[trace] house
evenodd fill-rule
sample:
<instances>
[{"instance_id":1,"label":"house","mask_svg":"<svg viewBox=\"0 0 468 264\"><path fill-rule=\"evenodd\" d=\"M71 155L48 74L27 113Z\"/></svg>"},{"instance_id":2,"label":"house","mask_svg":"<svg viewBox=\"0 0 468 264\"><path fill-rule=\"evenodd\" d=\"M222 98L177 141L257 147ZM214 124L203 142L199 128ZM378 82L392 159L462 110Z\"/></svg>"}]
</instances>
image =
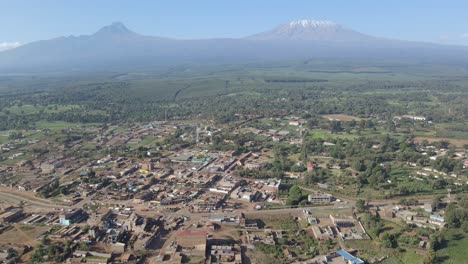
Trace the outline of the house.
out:
<instances>
[{"instance_id":1,"label":"house","mask_svg":"<svg viewBox=\"0 0 468 264\"><path fill-rule=\"evenodd\" d=\"M444 217L439 215L431 214L429 218L429 223L436 225L440 226L438 227L443 227L445 225L445 221Z\"/></svg>"},{"instance_id":2,"label":"house","mask_svg":"<svg viewBox=\"0 0 468 264\"><path fill-rule=\"evenodd\" d=\"M329 217L333 224L337 227L351 227L355 225L353 219L343 219L335 218L334 216L330 215Z\"/></svg>"},{"instance_id":3,"label":"house","mask_svg":"<svg viewBox=\"0 0 468 264\"><path fill-rule=\"evenodd\" d=\"M251 170L259 170L265 166L266 164L267 163L259 162L254 162L250 161L250 162L245 163L244 167Z\"/></svg>"},{"instance_id":4,"label":"house","mask_svg":"<svg viewBox=\"0 0 468 264\"><path fill-rule=\"evenodd\" d=\"M321 227L317 226L312 226L312 230L314 235L316 239L323 241L324 240L333 239L335 236L335 231L332 227L328 226Z\"/></svg>"},{"instance_id":5,"label":"house","mask_svg":"<svg viewBox=\"0 0 468 264\"><path fill-rule=\"evenodd\" d=\"M305 120L301 119L297 119L299 120L291 120L287 123L291 126L299 126L305 124Z\"/></svg>"},{"instance_id":6,"label":"house","mask_svg":"<svg viewBox=\"0 0 468 264\"><path fill-rule=\"evenodd\" d=\"M154 170L154 161L153 163L150 159L149 161L147 161L141 164L141 167L142 169L150 172L150 171Z\"/></svg>"},{"instance_id":7,"label":"house","mask_svg":"<svg viewBox=\"0 0 468 264\"><path fill-rule=\"evenodd\" d=\"M268 191L266 192L276 193L278 192L282 185L281 184L281 179L277 180L278 179L268 179L263 187L263 190Z\"/></svg>"},{"instance_id":8,"label":"house","mask_svg":"<svg viewBox=\"0 0 468 264\"><path fill-rule=\"evenodd\" d=\"M332 202L333 198L334 197L330 194L325 193L318 191L316 191L308 195L308 201L313 204L326 204Z\"/></svg>"},{"instance_id":9,"label":"house","mask_svg":"<svg viewBox=\"0 0 468 264\"><path fill-rule=\"evenodd\" d=\"M405 119L409 119L415 121L425 121L426 119L426 117L422 116L408 115L405 115L401 116L396 116L393 118L398 120Z\"/></svg>"},{"instance_id":10,"label":"house","mask_svg":"<svg viewBox=\"0 0 468 264\"><path fill-rule=\"evenodd\" d=\"M241 213L239 218L239 222L241 226L247 229L251 229L255 230L260 228L259 227L257 219L246 219L245 215L242 213Z\"/></svg>"},{"instance_id":11,"label":"house","mask_svg":"<svg viewBox=\"0 0 468 264\"><path fill-rule=\"evenodd\" d=\"M238 215L232 216L221 215L215 214L211 214L213 215L209 215L209 221L212 222L217 222L222 223L220 222L227 223L239 223L239 217Z\"/></svg>"},{"instance_id":12,"label":"house","mask_svg":"<svg viewBox=\"0 0 468 264\"><path fill-rule=\"evenodd\" d=\"M84 220L87 216L86 212L81 209L74 209L64 214L61 214L59 218L60 224L65 225L70 225Z\"/></svg>"},{"instance_id":13,"label":"house","mask_svg":"<svg viewBox=\"0 0 468 264\"><path fill-rule=\"evenodd\" d=\"M431 203L425 203L424 206L424 211L428 213L432 213L434 210L434 209Z\"/></svg>"},{"instance_id":14,"label":"house","mask_svg":"<svg viewBox=\"0 0 468 264\"><path fill-rule=\"evenodd\" d=\"M23 209L19 208L10 208L1 213L0 216L0 224L2 224L11 223L16 221L23 216Z\"/></svg>"},{"instance_id":15,"label":"house","mask_svg":"<svg viewBox=\"0 0 468 264\"><path fill-rule=\"evenodd\" d=\"M223 215L209 215L209 221L214 222L221 222L225 221L225 216Z\"/></svg>"},{"instance_id":16,"label":"house","mask_svg":"<svg viewBox=\"0 0 468 264\"><path fill-rule=\"evenodd\" d=\"M242 199L251 202L255 201L257 197L259 194L259 192L255 190L252 190L241 187L239 187L231 193L231 198L234 199Z\"/></svg>"},{"instance_id":17,"label":"house","mask_svg":"<svg viewBox=\"0 0 468 264\"><path fill-rule=\"evenodd\" d=\"M313 162L307 162L307 171L310 172L314 170L317 166L317 164Z\"/></svg>"},{"instance_id":18,"label":"house","mask_svg":"<svg viewBox=\"0 0 468 264\"><path fill-rule=\"evenodd\" d=\"M212 245L211 250L211 263L224 263L241 264L242 262L242 258L240 253L241 251L239 246L231 245Z\"/></svg>"},{"instance_id":19,"label":"house","mask_svg":"<svg viewBox=\"0 0 468 264\"><path fill-rule=\"evenodd\" d=\"M81 258L87 258L89 257L91 259L85 259L87 260L86 263L108 263L108 260L110 260L112 256L112 254L103 253L91 251L87 251L75 250L77 251L73 252L73 257L78 258L81 263Z\"/></svg>"},{"instance_id":20,"label":"house","mask_svg":"<svg viewBox=\"0 0 468 264\"><path fill-rule=\"evenodd\" d=\"M337 254L343 258L347 263L352 264L363 264L366 263L362 260L354 256L348 252L342 249L341 249L336 252L336 254Z\"/></svg>"},{"instance_id":21,"label":"house","mask_svg":"<svg viewBox=\"0 0 468 264\"><path fill-rule=\"evenodd\" d=\"M310 211L306 210L303 210L304 217L307 221L309 224L314 225L312 224L317 224L319 221L317 217L310 214Z\"/></svg>"}]
</instances>

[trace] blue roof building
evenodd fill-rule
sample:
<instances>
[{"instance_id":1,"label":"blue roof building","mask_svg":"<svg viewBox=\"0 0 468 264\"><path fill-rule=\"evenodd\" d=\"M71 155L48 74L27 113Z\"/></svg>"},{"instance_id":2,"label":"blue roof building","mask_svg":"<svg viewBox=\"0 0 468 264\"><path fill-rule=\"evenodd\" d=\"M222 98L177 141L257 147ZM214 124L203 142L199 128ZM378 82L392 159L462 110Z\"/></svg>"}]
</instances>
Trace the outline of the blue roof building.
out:
<instances>
[{"instance_id":1,"label":"blue roof building","mask_svg":"<svg viewBox=\"0 0 468 264\"><path fill-rule=\"evenodd\" d=\"M438 220L439 221L444 222L444 217L439 215L431 214L430 217L432 219Z\"/></svg>"},{"instance_id":2,"label":"blue roof building","mask_svg":"<svg viewBox=\"0 0 468 264\"><path fill-rule=\"evenodd\" d=\"M345 259L348 263L355 264L364 264L364 261L354 256L346 251L342 249L341 249L336 252L336 253Z\"/></svg>"}]
</instances>

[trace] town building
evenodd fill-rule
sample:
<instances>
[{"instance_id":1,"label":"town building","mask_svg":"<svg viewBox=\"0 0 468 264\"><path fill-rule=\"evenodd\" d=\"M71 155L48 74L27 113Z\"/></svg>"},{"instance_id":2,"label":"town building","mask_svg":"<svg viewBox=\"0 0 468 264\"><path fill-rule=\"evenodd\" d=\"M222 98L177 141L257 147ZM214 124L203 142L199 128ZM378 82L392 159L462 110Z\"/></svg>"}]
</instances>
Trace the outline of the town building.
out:
<instances>
[{"instance_id":1,"label":"town building","mask_svg":"<svg viewBox=\"0 0 468 264\"><path fill-rule=\"evenodd\" d=\"M313 204L325 204L329 203L333 201L333 196L330 194L325 193L318 191L316 191L308 195L308 201Z\"/></svg>"},{"instance_id":2,"label":"town building","mask_svg":"<svg viewBox=\"0 0 468 264\"><path fill-rule=\"evenodd\" d=\"M23 209L19 208L9 208L0 214L0 224L3 224L15 222L21 218L22 216L23 218Z\"/></svg>"},{"instance_id":3,"label":"town building","mask_svg":"<svg viewBox=\"0 0 468 264\"><path fill-rule=\"evenodd\" d=\"M336 254L337 254L343 258L349 264L363 264L366 263L362 260L354 256L350 253L342 249L341 249L336 252Z\"/></svg>"},{"instance_id":4,"label":"town building","mask_svg":"<svg viewBox=\"0 0 468 264\"><path fill-rule=\"evenodd\" d=\"M74 209L70 211L60 215L59 218L59 220L60 224L65 225L69 225L83 221L87 216L87 214L81 209Z\"/></svg>"}]
</instances>

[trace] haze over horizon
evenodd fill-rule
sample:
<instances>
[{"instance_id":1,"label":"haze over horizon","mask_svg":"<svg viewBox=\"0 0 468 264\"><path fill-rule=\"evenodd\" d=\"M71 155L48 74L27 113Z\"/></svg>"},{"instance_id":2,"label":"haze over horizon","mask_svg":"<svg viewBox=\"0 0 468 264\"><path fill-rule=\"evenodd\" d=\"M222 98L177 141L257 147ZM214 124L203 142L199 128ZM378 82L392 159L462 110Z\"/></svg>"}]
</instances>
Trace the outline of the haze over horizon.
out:
<instances>
[{"instance_id":1,"label":"haze over horizon","mask_svg":"<svg viewBox=\"0 0 468 264\"><path fill-rule=\"evenodd\" d=\"M83 1L64 2L51 0L41 1L2 1L0 3L0 21L3 25L0 29L0 51L35 41L70 35L90 35L100 28L114 21L120 21L130 29L143 35L157 36L184 39L229 38L237 38L251 35L271 29L281 24L296 20L307 19L332 21L365 34L386 38L437 43L442 44L468 45L468 20L464 14L468 7L468 3L464 1L452 1L448 4L437 1L413 1L409 3L402 1L395 1L387 4L370 1L361 1L350 3L339 1L315 2L301 1L290 2L280 1L272 3L264 1L255 2L239 1L235 3L208 1L194 3L177 1L165 2L139 2L137 6L129 2L101 1L97 2ZM419 13L424 13L424 16L415 16Z\"/></svg>"}]
</instances>

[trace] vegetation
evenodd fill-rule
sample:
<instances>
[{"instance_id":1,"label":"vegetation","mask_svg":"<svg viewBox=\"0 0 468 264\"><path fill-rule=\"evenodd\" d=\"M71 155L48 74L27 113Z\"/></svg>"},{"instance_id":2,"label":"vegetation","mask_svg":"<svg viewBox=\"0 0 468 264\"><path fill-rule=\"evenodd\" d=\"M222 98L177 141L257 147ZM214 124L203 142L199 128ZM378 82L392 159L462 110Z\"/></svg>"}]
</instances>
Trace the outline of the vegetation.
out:
<instances>
[{"instance_id":1,"label":"vegetation","mask_svg":"<svg viewBox=\"0 0 468 264\"><path fill-rule=\"evenodd\" d=\"M313 65L302 63L275 67L247 66L242 70L228 66L224 70L202 69L184 72L176 69L163 73L157 72L120 79L105 75L94 77L93 81L70 77L57 77L55 85L40 77L28 81L19 77L1 80L0 97L0 142L21 150L22 158L0 152L0 164L6 168L32 165L34 160L45 161L54 150L50 145L62 145L64 157L76 157L77 165L83 160L96 162L97 157L111 155L133 159L152 158L159 159L169 152L189 147L193 143L182 137L193 133L193 127L180 127L162 139L148 134L140 143L124 144L112 148L94 143L99 134L88 127L98 126L101 131L120 124L119 129L132 129L133 123L160 120L189 120L224 128L219 131L208 129L210 135L200 139L201 150L230 151L239 155L249 152L260 153L259 168L238 167L234 173L243 178L243 183L252 179L281 179L284 187L275 196L284 200L287 206L306 206L308 191L319 189L339 196L353 198L356 217L361 221L372 240L347 242L365 256L389 255L388 263L394 260L400 263L462 263L468 228L468 202L466 197L468 170L464 169L462 155L468 151L468 98L467 81L444 71L397 65L380 65L384 71L366 73L341 71L347 65L327 65L340 71L316 72ZM287 234L273 245L255 243L256 249L275 260L284 260L285 248L305 258L328 252L338 247L332 240L319 243L298 227L298 222L291 214L278 218L258 217L268 228L285 230ZM393 221L387 221L372 213L370 203L374 199L392 198L400 205L415 207L421 205L419 194L433 197L432 205L437 210L444 210L447 228L442 231L421 228ZM71 251L71 242L53 243L45 236L31 254L30 263L61 262ZM38 191L43 198L62 197L74 191L57 179L53 169L49 175L42 175L51 183ZM108 178L99 176L99 165L80 173L80 184L108 184ZM113 182L109 190L133 193L127 185ZM0 177L2 183L16 183L18 176L5 172ZM424 239L431 245L420 258L414 253ZM27 148L28 141L43 139L48 145ZM458 197L447 206L447 188ZM81 250L89 250L89 244L81 243L75 247ZM400 117L404 115L424 116L425 120ZM300 126L289 123L292 119L302 121ZM418 215L430 215L419 208ZM78 151L73 148L78 142L82 145ZM83 226L82 231L87 232L90 226ZM279 138L279 130L285 135Z\"/></svg>"}]
</instances>

